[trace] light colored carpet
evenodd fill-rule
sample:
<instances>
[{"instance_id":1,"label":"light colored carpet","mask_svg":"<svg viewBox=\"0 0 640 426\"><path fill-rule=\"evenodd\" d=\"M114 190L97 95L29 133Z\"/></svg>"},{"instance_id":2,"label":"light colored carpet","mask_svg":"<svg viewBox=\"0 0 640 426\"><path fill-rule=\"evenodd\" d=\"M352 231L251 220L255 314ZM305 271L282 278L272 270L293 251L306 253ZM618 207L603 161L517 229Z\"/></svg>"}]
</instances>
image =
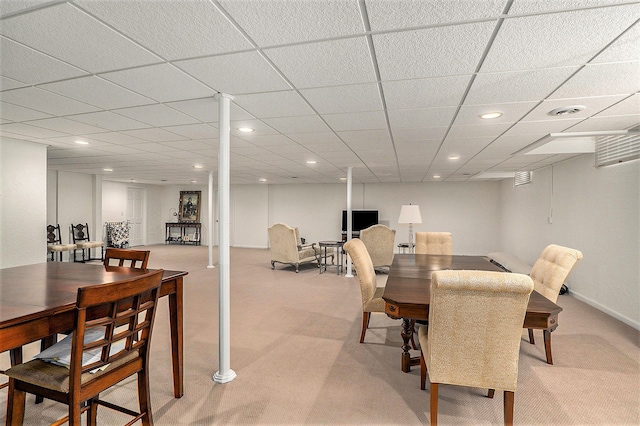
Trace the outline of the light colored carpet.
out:
<instances>
[{"instance_id":1,"label":"light colored carpet","mask_svg":"<svg viewBox=\"0 0 640 426\"><path fill-rule=\"evenodd\" d=\"M156 425L275 424L429 424L429 392L419 390L419 367L406 374L400 371L400 323L380 314L374 314L364 344L358 344L361 323L360 292L357 280L332 273L319 274L314 265L302 266L299 274L281 264L271 271L268 250L250 249L231 249L231 367L238 377L228 384L214 384L211 376L218 370L217 269L207 269L208 253L206 247L156 245L147 247L151 250L149 267L190 271L185 280L185 396L179 400L172 397L167 303L161 303L153 336L151 364L152 406ZM565 309L560 315L560 327L552 334L554 366L545 364L541 332L536 333L537 345L529 345L524 329L515 404L515 423L522 425L640 425L640 332L565 294L557 301ZM439 420L441 424L476 425L502 423L502 393L497 391L494 400L484 397L484 390L442 385L440 390ZM25 424L47 424L65 414L65 406L49 401L36 406L29 397ZM136 408L135 380L130 379L104 395L105 399ZM125 424L128 418L101 406L98 416L100 425ZM37 347L30 345L25 351L25 359L36 353ZM6 407L6 389L0 392L0 404ZM0 368L7 368L8 355L2 354Z\"/></svg>"}]
</instances>

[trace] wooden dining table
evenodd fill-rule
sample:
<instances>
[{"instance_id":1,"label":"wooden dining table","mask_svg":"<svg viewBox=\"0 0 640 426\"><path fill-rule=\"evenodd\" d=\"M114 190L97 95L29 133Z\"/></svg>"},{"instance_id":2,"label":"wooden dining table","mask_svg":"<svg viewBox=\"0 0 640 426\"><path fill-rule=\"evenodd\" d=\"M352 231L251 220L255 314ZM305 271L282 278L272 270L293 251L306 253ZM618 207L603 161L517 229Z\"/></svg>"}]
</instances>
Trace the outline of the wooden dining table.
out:
<instances>
[{"instance_id":1,"label":"wooden dining table","mask_svg":"<svg viewBox=\"0 0 640 426\"><path fill-rule=\"evenodd\" d=\"M131 278L154 270L151 269L138 269L90 264L63 262L47 262L36 264L0 269L0 352L10 351L12 365L22 362L22 346L73 329L77 290L81 287L109 283ZM180 398L184 395L183 372L183 278L189 272L164 270L161 286L160 297L168 296L174 398Z\"/></svg>"},{"instance_id":2,"label":"wooden dining table","mask_svg":"<svg viewBox=\"0 0 640 426\"><path fill-rule=\"evenodd\" d=\"M402 319L402 330L401 334L403 339L401 366L402 371L409 372L412 365L419 365L419 357L411 357L409 344L413 336L413 326L414 320L428 320L429 312L431 276L433 272L441 270L464 270L505 271L484 256L478 256L411 254L396 254L390 269L384 292L382 297L385 301L385 313L392 318ZM531 294L523 326L525 328L543 330L546 357L547 363L552 364L551 351L551 332L558 327L558 314L562 311L561 307L552 302L534 290Z\"/></svg>"}]
</instances>

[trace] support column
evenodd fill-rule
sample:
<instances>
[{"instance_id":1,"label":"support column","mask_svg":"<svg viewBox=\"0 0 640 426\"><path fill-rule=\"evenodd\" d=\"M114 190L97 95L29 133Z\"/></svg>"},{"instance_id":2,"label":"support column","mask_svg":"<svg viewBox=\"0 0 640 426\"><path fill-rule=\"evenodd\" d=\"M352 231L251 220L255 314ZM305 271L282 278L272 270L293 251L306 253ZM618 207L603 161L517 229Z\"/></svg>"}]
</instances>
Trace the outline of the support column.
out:
<instances>
[{"instance_id":1,"label":"support column","mask_svg":"<svg viewBox=\"0 0 640 426\"><path fill-rule=\"evenodd\" d=\"M349 166L347 173L347 233L346 238L348 242L352 237L352 171L353 167ZM348 255L346 260L347 266L346 271L346 277L353 278L352 269L352 265Z\"/></svg>"},{"instance_id":2,"label":"support column","mask_svg":"<svg viewBox=\"0 0 640 426\"><path fill-rule=\"evenodd\" d=\"M214 374L213 379L215 383L226 383L231 381L236 377L236 373L230 368L230 237L229 227L230 219L229 215L230 173L230 102L234 97L227 94L220 93L215 96L219 102L219 156L218 179L219 242L218 257L219 273L219 370Z\"/></svg>"},{"instance_id":3,"label":"support column","mask_svg":"<svg viewBox=\"0 0 640 426\"><path fill-rule=\"evenodd\" d=\"M213 208L213 171L209 171L208 192L208 264L207 268L215 268L213 261L213 247L214 243L213 238L214 235L213 230L214 219Z\"/></svg>"}]
</instances>

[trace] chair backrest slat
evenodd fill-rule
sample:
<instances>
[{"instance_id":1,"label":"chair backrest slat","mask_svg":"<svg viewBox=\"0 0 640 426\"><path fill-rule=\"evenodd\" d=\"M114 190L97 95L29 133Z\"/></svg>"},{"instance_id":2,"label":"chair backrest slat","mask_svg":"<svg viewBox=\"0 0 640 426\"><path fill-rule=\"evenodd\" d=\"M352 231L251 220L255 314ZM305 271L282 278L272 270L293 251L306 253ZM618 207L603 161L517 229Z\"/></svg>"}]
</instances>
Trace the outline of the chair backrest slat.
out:
<instances>
[{"instance_id":1,"label":"chair backrest slat","mask_svg":"<svg viewBox=\"0 0 640 426\"><path fill-rule=\"evenodd\" d=\"M119 249L117 248L107 248L105 253L104 264L106 266L113 266L128 267L136 269L146 269L151 251L145 250ZM112 264L116 261L117 265Z\"/></svg>"}]
</instances>

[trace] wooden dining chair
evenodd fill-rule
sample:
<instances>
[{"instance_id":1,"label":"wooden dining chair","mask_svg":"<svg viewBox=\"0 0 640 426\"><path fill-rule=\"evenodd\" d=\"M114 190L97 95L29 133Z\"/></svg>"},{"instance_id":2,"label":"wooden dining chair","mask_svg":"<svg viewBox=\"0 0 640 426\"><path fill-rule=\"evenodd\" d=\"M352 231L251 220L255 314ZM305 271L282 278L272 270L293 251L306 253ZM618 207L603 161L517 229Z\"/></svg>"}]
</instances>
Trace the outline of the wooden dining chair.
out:
<instances>
[{"instance_id":1,"label":"wooden dining chair","mask_svg":"<svg viewBox=\"0 0 640 426\"><path fill-rule=\"evenodd\" d=\"M430 422L432 426L437 425L438 409L438 392L440 384L446 384L488 389L488 396L492 399L495 389L504 390L504 424L513 425L514 395L517 386L519 352L523 324L530 295L534 288L533 280L526 275L500 272L453 270L434 271L431 281L428 327L420 327L418 334L421 348L421 389L425 389L427 373L430 381ZM453 396L447 398L454 405Z\"/></svg>"},{"instance_id":2,"label":"wooden dining chair","mask_svg":"<svg viewBox=\"0 0 640 426\"><path fill-rule=\"evenodd\" d=\"M97 406L102 405L133 416L135 421L141 420L144 425L153 425L150 399L148 369L149 365L149 347L163 271L158 270L137 277L112 283L78 288L75 310L74 330L68 338L47 349L68 356L56 356L55 360L43 359L44 353L28 362L14 366L5 372L9 379L6 421L8 425L22 424L24 418L26 393L39 395L68 405L68 417L53 424L60 424L68 419L70 425L80 425L81 414L87 411L87 424L96 425ZM100 399L98 394L137 373L139 408L139 413Z\"/></svg>"},{"instance_id":3,"label":"wooden dining chair","mask_svg":"<svg viewBox=\"0 0 640 426\"><path fill-rule=\"evenodd\" d=\"M77 244L63 244L61 238L61 233L59 224L55 225L47 225L47 250L51 257L51 261L55 260L55 254L58 253L59 255L59 260L62 261L63 259L63 251L71 251L77 248Z\"/></svg>"},{"instance_id":4,"label":"wooden dining chair","mask_svg":"<svg viewBox=\"0 0 640 426\"><path fill-rule=\"evenodd\" d=\"M104 266L113 266L128 267L136 269L146 269L150 255L150 251L146 250L121 249L117 248L107 248L105 253Z\"/></svg>"}]
</instances>

